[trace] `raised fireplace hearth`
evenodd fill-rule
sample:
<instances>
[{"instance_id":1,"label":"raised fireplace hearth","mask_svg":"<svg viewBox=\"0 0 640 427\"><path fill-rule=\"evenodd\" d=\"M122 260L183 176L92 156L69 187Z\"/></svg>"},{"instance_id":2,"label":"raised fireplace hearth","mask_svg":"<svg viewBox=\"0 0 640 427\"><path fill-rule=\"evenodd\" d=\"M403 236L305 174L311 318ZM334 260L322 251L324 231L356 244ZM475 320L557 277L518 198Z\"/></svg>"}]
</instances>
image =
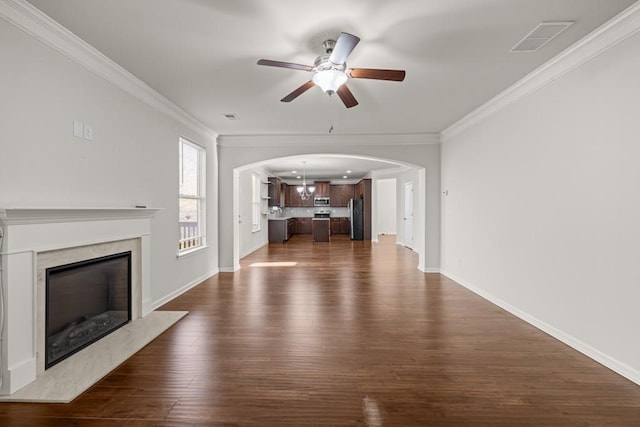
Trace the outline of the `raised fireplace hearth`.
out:
<instances>
[{"instance_id":1,"label":"raised fireplace hearth","mask_svg":"<svg viewBox=\"0 0 640 427\"><path fill-rule=\"evenodd\" d=\"M4 288L5 325L2 334L2 356L0 363L2 379L0 394L11 395L42 376L48 366L58 368L66 363L65 357L69 354L84 352L96 338L107 337L105 330L115 326L117 330L130 321L134 322L152 311L150 266L151 248L151 221L158 209L142 208L0 208L0 223L4 236L0 253L2 264L2 284ZM76 297L62 296L64 302L62 312L66 312L70 302L85 302L100 294L106 296L107 303L94 301L79 310L86 312L69 315L57 315L47 320L47 274L58 268L97 259L123 254L130 253L128 281L125 288L111 289L103 284L90 291L83 289Z\"/></svg>"}]
</instances>

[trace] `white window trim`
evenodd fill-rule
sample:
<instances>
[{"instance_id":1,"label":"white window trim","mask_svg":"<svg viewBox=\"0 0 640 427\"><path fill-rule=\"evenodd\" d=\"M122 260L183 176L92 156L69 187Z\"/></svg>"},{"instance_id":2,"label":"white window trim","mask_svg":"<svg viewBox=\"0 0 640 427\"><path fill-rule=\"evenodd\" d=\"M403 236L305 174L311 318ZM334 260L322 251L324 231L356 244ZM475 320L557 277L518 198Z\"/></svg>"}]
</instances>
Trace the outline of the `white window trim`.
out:
<instances>
[{"instance_id":1,"label":"white window trim","mask_svg":"<svg viewBox=\"0 0 640 427\"><path fill-rule=\"evenodd\" d=\"M182 147L184 143L197 149L198 155L198 195L178 193L178 206L181 199L191 199L200 201L198 209L198 216L199 234L185 239L179 239L177 256L180 257L191 254L208 247L206 240L206 152L206 148L183 137L179 137L179 153L180 171L182 166ZM196 244L180 249L182 243L191 240L197 240Z\"/></svg>"}]
</instances>

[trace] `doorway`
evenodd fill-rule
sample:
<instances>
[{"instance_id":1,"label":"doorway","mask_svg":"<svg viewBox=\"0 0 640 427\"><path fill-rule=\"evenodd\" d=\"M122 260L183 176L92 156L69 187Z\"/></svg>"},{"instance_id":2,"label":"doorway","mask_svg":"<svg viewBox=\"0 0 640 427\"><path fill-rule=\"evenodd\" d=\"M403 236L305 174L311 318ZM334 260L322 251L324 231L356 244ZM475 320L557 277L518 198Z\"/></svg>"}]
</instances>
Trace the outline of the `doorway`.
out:
<instances>
[{"instance_id":1,"label":"doorway","mask_svg":"<svg viewBox=\"0 0 640 427\"><path fill-rule=\"evenodd\" d=\"M410 182L405 183L404 200L404 229L405 233L404 240L404 246L413 249L413 210L414 212L413 203L413 184L414 183Z\"/></svg>"},{"instance_id":2,"label":"doorway","mask_svg":"<svg viewBox=\"0 0 640 427\"><path fill-rule=\"evenodd\" d=\"M397 182L396 178L388 178L386 179L380 179L376 180L376 202L375 215L376 229L375 227L376 241L378 234L387 234L396 235L398 226L397 221L398 212L403 212L398 209L396 191Z\"/></svg>"}]
</instances>

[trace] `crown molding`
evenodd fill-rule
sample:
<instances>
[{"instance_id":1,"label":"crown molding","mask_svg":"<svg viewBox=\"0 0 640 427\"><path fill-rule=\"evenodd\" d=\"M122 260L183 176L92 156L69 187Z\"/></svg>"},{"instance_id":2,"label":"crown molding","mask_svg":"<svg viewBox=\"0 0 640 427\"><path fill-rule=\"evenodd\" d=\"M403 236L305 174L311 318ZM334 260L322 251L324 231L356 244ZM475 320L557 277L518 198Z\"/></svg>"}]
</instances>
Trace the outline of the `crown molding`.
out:
<instances>
[{"instance_id":1,"label":"crown molding","mask_svg":"<svg viewBox=\"0 0 640 427\"><path fill-rule=\"evenodd\" d=\"M302 135L287 134L277 135L219 135L217 141L217 145L224 147L236 147L245 146L250 147L267 146L278 147L322 144L324 146L342 146L346 145L353 146L380 146L387 145L391 146L408 145L436 145L440 144L440 136L436 133L423 133L419 134L350 134L346 135L332 134L318 134L314 135L310 134Z\"/></svg>"},{"instance_id":2,"label":"crown molding","mask_svg":"<svg viewBox=\"0 0 640 427\"><path fill-rule=\"evenodd\" d=\"M217 133L182 109L129 72L32 5L24 0L0 0L0 17L32 36L38 40L124 91L155 109L175 119L192 130L203 134L215 139Z\"/></svg>"},{"instance_id":3,"label":"crown molding","mask_svg":"<svg viewBox=\"0 0 640 427\"><path fill-rule=\"evenodd\" d=\"M441 132L440 136L443 144L449 139L531 93L540 89L556 79L582 65L590 60L640 31L640 1L635 3L607 22L514 84L456 122Z\"/></svg>"}]
</instances>

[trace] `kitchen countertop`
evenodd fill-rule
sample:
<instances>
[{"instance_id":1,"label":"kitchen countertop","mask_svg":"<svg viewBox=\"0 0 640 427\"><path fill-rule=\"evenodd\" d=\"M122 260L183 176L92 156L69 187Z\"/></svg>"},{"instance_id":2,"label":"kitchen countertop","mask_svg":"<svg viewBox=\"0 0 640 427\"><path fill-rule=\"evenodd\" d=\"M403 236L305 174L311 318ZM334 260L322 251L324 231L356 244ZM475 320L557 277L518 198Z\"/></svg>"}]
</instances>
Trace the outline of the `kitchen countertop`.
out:
<instances>
[{"instance_id":1,"label":"kitchen countertop","mask_svg":"<svg viewBox=\"0 0 640 427\"><path fill-rule=\"evenodd\" d=\"M268 220L285 220L297 218L307 218L314 219L314 217L312 216L289 216L287 217L268 217ZM317 219L322 219L341 218L349 218L349 216L340 216L336 215L329 218L319 218Z\"/></svg>"}]
</instances>

